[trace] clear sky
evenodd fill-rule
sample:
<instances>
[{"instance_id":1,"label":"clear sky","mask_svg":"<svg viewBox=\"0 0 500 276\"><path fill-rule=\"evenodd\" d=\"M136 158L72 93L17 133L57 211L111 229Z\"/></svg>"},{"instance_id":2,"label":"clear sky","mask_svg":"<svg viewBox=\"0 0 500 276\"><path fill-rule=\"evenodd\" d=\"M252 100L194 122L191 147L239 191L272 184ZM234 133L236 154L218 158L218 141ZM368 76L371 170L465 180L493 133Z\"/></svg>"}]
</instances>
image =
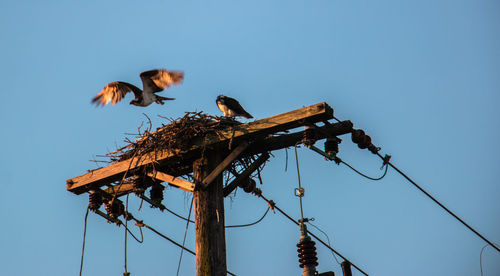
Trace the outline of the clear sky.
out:
<instances>
[{"instance_id":1,"label":"clear sky","mask_svg":"<svg viewBox=\"0 0 500 276\"><path fill-rule=\"evenodd\" d=\"M257 119L324 101L331 105L340 119L348 119L371 135L375 144L394 157L392 161L437 198L492 241L500 244L500 108L500 2L495 0L439 0L401 1L397 0L231 1L0 1L0 72L2 87L0 106L1 141L0 246L0 275L77 275L79 270L84 216L88 198L66 192L65 180L97 167L90 160L123 144L124 134L134 132L147 114L158 127L162 121L157 115L179 118L188 110L219 114L214 98L221 93L237 98ZM345 167L329 163L303 147L299 151L303 187L307 188L303 211L331 238L332 246L371 275L480 275L479 254L485 243L434 204L391 169L383 181L375 182L363 179ZM300 230L280 215L270 213L261 224L248 228L226 230L228 269L238 275L301 275L295 248ZM119 80L140 84L138 73L155 68L184 70L185 82L163 94L178 100L142 108L128 105L129 98L117 105L95 108L89 100L109 82ZM120 275L123 271L123 231L94 214L89 214L84 275ZM146 230L143 245L129 239L128 269L132 275L175 275L180 249ZM289 150L289 169L285 172L285 151L277 151L263 172L262 192L297 219L299 215L298 199L292 194L297 182L293 156ZM248 223L260 217L267 207L264 201L240 191L226 202L226 224ZM139 200L130 198L130 211L176 241L182 241L185 222L145 205L138 213ZM380 175L381 161L367 151L358 150L345 135L339 156L367 174ZM190 196L171 188L165 192L165 205L187 216ZM489 246L483 253L483 275L500 275L500 254ZM327 250L318 244L319 272L331 270L341 276L341 269ZM185 253L180 275L195 275L195 258ZM194 233L191 225L186 246L194 249Z\"/></svg>"}]
</instances>

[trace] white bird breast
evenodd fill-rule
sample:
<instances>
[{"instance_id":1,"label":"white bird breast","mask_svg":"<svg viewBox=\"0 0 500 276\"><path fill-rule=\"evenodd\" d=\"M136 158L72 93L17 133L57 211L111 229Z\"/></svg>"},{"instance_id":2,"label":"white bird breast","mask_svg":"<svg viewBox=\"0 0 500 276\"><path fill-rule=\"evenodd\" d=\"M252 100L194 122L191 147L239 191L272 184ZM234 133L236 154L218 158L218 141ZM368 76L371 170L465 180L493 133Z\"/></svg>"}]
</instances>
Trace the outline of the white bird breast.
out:
<instances>
[{"instance_id":1,"label":"white bird breast","mask_svg":"<svg viewBox=\"0 0 500 276\"><path fill-rule=\"evenodd\" d=\"M224 114L224 116L229 117L231 117L235 115L233 111L229 109L226 105L224 105L219 102L217 102L217 104L219 108Z\"/></svg>"},{"instance_id":2,"label":"white bird breast","mask_svg":"<svg viewBox=\"0 0 500 276\"><path fill-rule=\"evenodd\" d=\"M143 92L143 101L146 106L156 101L156 97L155 94L149 91L148 92L146 88Z\"/></svg>"}]
</instances>

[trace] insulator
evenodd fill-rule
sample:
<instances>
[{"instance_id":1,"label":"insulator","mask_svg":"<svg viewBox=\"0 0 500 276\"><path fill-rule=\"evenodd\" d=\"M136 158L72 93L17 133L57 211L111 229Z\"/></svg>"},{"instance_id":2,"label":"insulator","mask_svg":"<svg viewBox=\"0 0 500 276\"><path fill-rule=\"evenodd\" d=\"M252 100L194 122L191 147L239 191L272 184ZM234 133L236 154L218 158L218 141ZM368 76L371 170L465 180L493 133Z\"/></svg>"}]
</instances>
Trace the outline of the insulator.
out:
<instances>
[{"instance_id":1,"label":"insulator","mask_svg":"<svg viewBox=\"0 0 500 276\"><path fill-rule=\"evenodd\" d=\"M352 141L357 144L359 148L364 149L368 148L371 144L371 137L365 134L366 133L362 130L358 129L352 131Z\"/></svg>"},{"instance_id":2,"label":"insulator","mask_svg":"<svg viewBox=\"0 0 500 276\"><path fill-rule=\"evenodd\" d=\"M150 191L150 196L151 200L156 201L154 202L160 203L163 201L164 197L163 193L164 187L161 185L156 184L154 185L153 185Z\"/></svg>"},{"instance_id":3,"label":"insulator","mask_svg":"<svg viewBox=\"0 0 500 276\"><path fill-rule=\"evenodd\" d=\"M298 249L297 249L299 260L299 266L304 269L304 266L317 266L318 264L317 260L318 260L316 251L315 242L311 240L312 239L308 236L302 236L298 244L297 245Z\"/></svg>"},{"instance_id":4,"label":"insulator","mask_svg":"<svg viewBox=\"0 0 500 276\"><path fill-rule=\"evenodd\" d=\"M259 197L262 195L262 190L258 188L256 188L252 191L252 195L253 194ZM269 201L272 202L272 200ZM275 206L271 207L272 208Z\"/></svg>"},{"instance_id":5,"label":"insulator","mask_svg":"<svg viewBox=\"0 0 500 276\"><path fill-rule=\"evenodd\" d=\"M336 155L339 151L339 144L341 141L341 139L334 137L336 138L327 138L327 139L324 144L325 152L329 155Z\"/></svg>"},{"instance_id":6,"label":"insulator","mask_svg":"<svg viewBox=\"0 0 500 276\"><path fill-rule=\"evenodd\" d=\"M116 200L111 200L106 203L105 206L105 210L106 210L108 215L114 218L118 218L120 216L124 214L125 209L123 204L121 201L114 199Z\"/></svg>"},{"instance_id":7,"label":"insulator","mask_svg":"<svg viewBox=\"0 0 500 276\"><path fill-rule=\"evenodd\" d=\"M245 192L250 193L254 191L256 187L256 181L249 177L247 179L243 180L241 184L240 183L240 187L242 187Z\"/></svg>"},{"instance_id":8,"label":"insulator","mask_svg":"<svg viewBox=\"0 0 500 276\"><path fill-rule=\"evenodd\" d=\"M341 266L343 271L343 275L346 276L352 276L351 265L348 261L345 261L341 263Z\"/></svg>"},{"instance_id":9,"label":"insulator","mask_svg":"<svg viewBox=\"0 0 500 276\"><path fill-rule=\"evenodd\" d=\"M307 126L306 125L302 142L305 146L309 146L314 145L314 144L316 140L315 133L313 129L311 127Z\"/></svg>"},{"instance_id":10,"label":"insulator","mask_svg":"<svg viewBox=\"0 0 500 276\"><path fill-rule=\"evenodd\" d=\"M89 206L90 210L94 211L98 210L103 203L102 195L100 193L93 191L92 191L89 196Z\"/></svg>"}]
</instances>

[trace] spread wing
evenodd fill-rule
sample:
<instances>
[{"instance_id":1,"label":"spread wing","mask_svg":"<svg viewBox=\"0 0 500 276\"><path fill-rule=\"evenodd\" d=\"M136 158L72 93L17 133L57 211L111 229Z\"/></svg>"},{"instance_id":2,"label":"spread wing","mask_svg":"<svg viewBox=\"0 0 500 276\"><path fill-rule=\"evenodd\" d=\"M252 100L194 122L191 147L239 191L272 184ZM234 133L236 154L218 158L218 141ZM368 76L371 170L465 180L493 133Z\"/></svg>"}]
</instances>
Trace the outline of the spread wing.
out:
<instances>
[{"instance_id":1,"label":"spread wing","mask_svg":"<svg viewBox=\"0 0 500 276\"><path fill-rule=\"evenodd\" d=\"M141 73L140 76L143 83L143 87L144 91L159 92L169 87L174 84L177 85L183 81L184 77L184 73L179 71L168 71L164 69L156 69Z\"/></svg>"},{"instance_id":2,"label":"spread wing","mask_svg":"<svg viewBox=\"0 0 500 276\"><path fill-rule=\"evenodd\" d=\"M99 93L92 99L92 103L94 103L99 106L104 106L111 102L112 106L113 105L123 99L128 92L133 92L136 98L140 97L142 95L142 91L137 87L129 83L115 81L117 82L112 82L106 85L103 90Z\"/></svg>"}]
</instances>

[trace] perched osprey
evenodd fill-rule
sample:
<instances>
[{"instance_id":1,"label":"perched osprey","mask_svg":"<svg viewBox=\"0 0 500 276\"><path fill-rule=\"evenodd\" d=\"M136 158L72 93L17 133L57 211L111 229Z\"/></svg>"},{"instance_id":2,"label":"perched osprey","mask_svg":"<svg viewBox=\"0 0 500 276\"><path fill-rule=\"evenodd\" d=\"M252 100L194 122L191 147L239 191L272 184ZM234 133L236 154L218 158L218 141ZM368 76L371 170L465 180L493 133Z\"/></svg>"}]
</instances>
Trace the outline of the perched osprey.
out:
<instances>
[{"instance_id":1,"label":"perched osprey","mask_svg":"<svg viewBox=\"0 0 500 276\"><path fill-rule=\"evenodd\" d=\"M143 85L143 90L130 83L118 81L112 82L106 85L103 90L92 99L92 103L103 106L109 103L113 105L123 99L128 92L134 92L135 99L131 100L129 104L133 105L145 107L154 102L164 105L164 100L174 100L174 98L164 97L154 94L168 88L173 84L177 85L182 82L184 76L183 72L169 71L162 69L156 69L140 73L140 75Z\"/></svg>"},{"instance_id":2,"label":"perched osprey","mask_svg":"<svg viewBox=\"0 0 500 276\"><path fill-rule=\"evenodd\" d=\"M223 95L219 95L216 100L217 105L220 110L224 113L224 116L229 117L233 117L240 116L249 119L254 117L251 115L246 111L245 111L238 101L232 98Z\"/></svg>"}]
</instances>

